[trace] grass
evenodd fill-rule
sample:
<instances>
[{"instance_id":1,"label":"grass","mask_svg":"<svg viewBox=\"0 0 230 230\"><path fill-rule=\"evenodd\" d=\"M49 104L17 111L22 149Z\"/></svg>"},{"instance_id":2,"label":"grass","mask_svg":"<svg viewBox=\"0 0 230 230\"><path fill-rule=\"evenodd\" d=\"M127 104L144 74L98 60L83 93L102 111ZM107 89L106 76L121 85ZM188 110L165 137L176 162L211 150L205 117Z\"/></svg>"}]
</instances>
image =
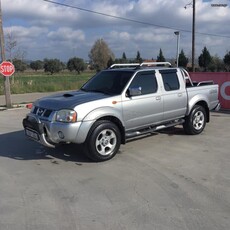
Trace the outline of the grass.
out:
<instances>
[{"instance_id":1,"label":"grass","mask_svg":"<svg viewBox=\"0 0 230 230\"><path fill-rule=\"evenodd\" d=\"M51 75L43 72L34 72L30 71L32 72L15 73L13 77L10 77L10 86L11 94L18 94L38 92L52 92L66 90L74 90L80 88L89 78L96 73L90 71L79 74L72 72L63 72ZM0 95L4 95L4 82L3 77L0 80Z\"/></svg>"}]
</instances>

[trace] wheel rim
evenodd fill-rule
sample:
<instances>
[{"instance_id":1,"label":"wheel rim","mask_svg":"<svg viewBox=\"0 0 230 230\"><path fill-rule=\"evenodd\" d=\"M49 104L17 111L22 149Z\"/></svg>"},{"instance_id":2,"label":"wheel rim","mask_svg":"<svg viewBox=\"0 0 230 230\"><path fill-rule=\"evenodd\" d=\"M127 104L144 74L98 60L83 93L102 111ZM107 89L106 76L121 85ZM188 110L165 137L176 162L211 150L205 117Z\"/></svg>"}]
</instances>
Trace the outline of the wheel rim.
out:
<instances>
[{"instance_id":1,"label":"wheel rim","mask_svg":"<svg viewBox=\"0 0 230 230\"><path fill-rule=\"evenodd\" d=\"M110 129L106 129L102 131L98 134L98 135L96 139L96 148L99 154L103 155L104 156L111 155L113 152L115 148L117 143L117 139L116 135L114 131Z\"/></svg>"},{"instance_id":2,"label":"wheel rim","mask_svg":"<svg viewBox=\"0 0 230 230\"><path fill-rule=\"evenodd\" d=\"M203 128L205 119L204 114L203 112L199 111L197 111L194 115L193 121L193 125L194 129L199 130L201 130Z\"/></svg>"}]
</instances>

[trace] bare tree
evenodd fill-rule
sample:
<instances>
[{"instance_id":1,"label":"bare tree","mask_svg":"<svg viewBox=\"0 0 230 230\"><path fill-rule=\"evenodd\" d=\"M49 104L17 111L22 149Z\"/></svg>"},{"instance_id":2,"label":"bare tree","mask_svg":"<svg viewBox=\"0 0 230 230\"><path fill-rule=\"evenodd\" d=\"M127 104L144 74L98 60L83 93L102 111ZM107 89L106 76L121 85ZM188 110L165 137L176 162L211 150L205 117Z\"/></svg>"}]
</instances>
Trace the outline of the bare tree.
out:
<instances>
[{"instance_id":1,"label":"bare tree","mask_svg":"<svg viewBox=\"0 0 230 230\"><path fill-rule=\"evenodd\" d=\"M102 39L98 39L94 44L89 54L90 61L93 67L94 68L98 71L99 71L106 68L109 60L110 60L110 58L114 59L114 55L108 46L108 44Z\"/></svg>"},{"instance_id":2,"label":"bare tree","mask_svg":"<svg viewBox=\"0 0 230 230\"><path fill-rule=\"evenodd\" d=\"M8 54L8 58L12 63L13 58L15 58L13 54L14 51L17 45L17 42L13 35L11 31L8 31L7 35L6 33L6 51Z\"/></svg>"},{"instance_id":3,"label":"bare tree","mask_svg":"<svg viewBox=\"0 0 230 230\"><path fill-rule=\"evenodd\" d=\"M6 50L8 58L11 62L15 62L15 60L19 60L18 61L23 63L26 56L26 51L22 50L17 44L17 41L12 31L8 31L6 35ZM14 84L14 74L11 78L11 84Z\"/></svg>"}]
</instances>

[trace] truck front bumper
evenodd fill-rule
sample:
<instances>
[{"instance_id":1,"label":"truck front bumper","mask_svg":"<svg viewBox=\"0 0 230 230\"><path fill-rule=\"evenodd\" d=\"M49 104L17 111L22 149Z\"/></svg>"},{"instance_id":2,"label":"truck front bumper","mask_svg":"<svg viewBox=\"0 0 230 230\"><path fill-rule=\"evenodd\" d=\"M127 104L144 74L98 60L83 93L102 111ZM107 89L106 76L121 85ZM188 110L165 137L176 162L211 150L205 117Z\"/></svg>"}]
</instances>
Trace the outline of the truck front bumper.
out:
<instances>
[{"instance_id":1,"label":"truck front bumper","mask_svg":"<svg viewBox=\"0 0 230 230\"><path fill-rule=\"evenodd\" d=\"M91 122L86 122L66 123L46 121L41 120L35 115L31 113L26 116L28 117L23 119L23 126L25 131L25 135L31 139L47 147L49 147L54 148L57 144L64 143L83 143L87 137L88 131L91 125Z\"/></svg>"},{"instance_id":2,"label":"truck front bumper","mask_svg":"<svg viewBox=\"0 0 230 230\"><path fill-rule=\"evenodd\" d=\"M23 119L23 126L25 131L25 135L31 139L47 147L49 147L54 148L55 146L56 145L47 139L44 127L44 124L36 117L32 115L27 115L27 117Z\"/></svg>"}]
</instances>

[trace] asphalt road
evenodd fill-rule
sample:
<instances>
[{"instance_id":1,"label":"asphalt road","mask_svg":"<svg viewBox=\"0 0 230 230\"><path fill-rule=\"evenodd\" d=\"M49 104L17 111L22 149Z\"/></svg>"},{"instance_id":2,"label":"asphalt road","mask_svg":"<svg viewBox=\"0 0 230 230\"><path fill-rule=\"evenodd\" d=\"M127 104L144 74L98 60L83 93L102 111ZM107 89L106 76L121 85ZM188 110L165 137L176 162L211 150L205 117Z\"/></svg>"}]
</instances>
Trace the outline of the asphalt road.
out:
<instances>
[{"instance_id":1,"label":"asphalt road","mask_svg":"<svg viewBox=\"0 0 230 230\"><path fill-rule=\"evenodd\" d=\"M0 230L103 230L205 230L230 230L230 114L218 113L211 113L211 121L201 135L195 136L184 135L183 130L179 127L132 141L121 147L121 151L112 160L101 163L92 163L84 155L82 147L71 145L54 149L48 149L25 138L22 128L21 122L28 110L24 108L0 111Z\"/></svg>"}]
</instances>

